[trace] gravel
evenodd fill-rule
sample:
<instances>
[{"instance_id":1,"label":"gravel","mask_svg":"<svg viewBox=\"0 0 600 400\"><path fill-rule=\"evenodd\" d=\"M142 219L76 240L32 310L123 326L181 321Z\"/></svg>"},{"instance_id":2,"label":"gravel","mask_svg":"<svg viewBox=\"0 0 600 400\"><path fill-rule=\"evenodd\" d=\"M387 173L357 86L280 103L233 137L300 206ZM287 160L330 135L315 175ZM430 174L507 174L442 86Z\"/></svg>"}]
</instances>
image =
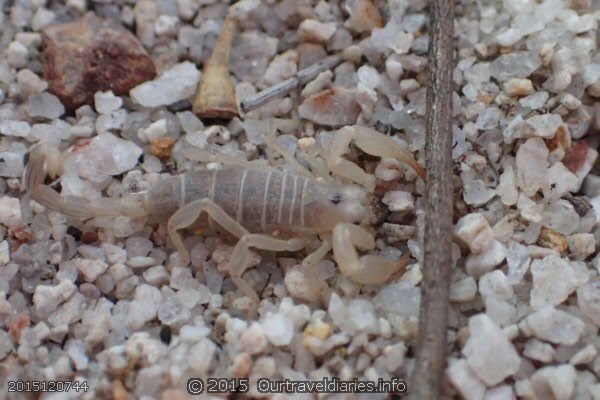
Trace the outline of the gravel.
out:
<instances>
[{"instance_id":1,"label":"gravel","mask_svg":"<svg viewBox=\"0 0 600 400\"><path fill-rule=\"evenodd\" d=\"M183 0L179 1L95 2L71 0L64 2L9 2L1 10L0 65L0 356L3 392L11 380L85 380L90 389L71 398L185 399L187 378L230 377L251 379L249 395L257 397L256 379L407 379L413 367L421 297L424 184L397 159L364 157L354 148L349 158L377 177L377 192L391 213L381 227L377 227L375 248L366 252L395 259L410 254L407 271L382 285L359 285L341 273L331 253L313 267L301 264L304 253L253 252L244 278L261 296L257 311L236 288L227 272L234 241L220 233L185 234L185 244L191 251L191 265L185 267L167 240L166 227L124 216L78 221L26 199L21 183L28 148L43 140L58 144L66 157L61 177L52 187L88 201L146 191L164 176L221 165L197 161L208 151L289 169L286 161L266 148L263 135L276 127L278 145L292 154L318 156L318 147L328 147L336 128L354 124L369 126L392 136L424 166L428 28L429 14L422 0L379 2L368 0L288 1L242 0L228 10L240 21L231 52L231 72L238 102L337 52L345 61L294 92L230 121L201 121L191 111L197 85L229 6L224 2ZM600 255L600 170L598 166L600 75L597 0L504 1L500 2L464 2L457 5L453 144L455 219L453 254L446 255L454 270L451 286L444 397L471 399L600 399ZM325 280L327 287L317 287L315 279ZM327 395L333 400L357 396Z\"/></svg>"}]
</instances>

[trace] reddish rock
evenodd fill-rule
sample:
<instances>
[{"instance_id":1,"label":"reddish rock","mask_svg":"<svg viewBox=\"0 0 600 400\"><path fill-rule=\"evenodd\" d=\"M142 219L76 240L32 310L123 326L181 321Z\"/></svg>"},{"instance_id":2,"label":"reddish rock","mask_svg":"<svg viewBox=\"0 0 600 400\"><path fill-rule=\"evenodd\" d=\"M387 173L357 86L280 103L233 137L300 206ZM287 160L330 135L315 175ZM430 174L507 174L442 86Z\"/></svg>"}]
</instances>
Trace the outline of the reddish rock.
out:
<instances>
[{"instance_id":1,"label":"reddish rock","mask_svg":"<svg viewBox=\"0 0 600 400\"><path fill-rule=\"evenodd\" d=\"M566 154L562 161L567 168L577 176L577 183L572 187L571 192L577 192L580 188L583 181L591 170L598 156L598 151L588 145L585 141L581 140L582 141L574 141L571 147Z\"/></svg>"},{"instance_id":2,"label":"reddish rock","mask_svg":"<svg viewBox=\"0 0 600 400\"><path fill-rule=\"evenodd\" d=\"M21 334L22 330L30 326L31 323L28 315L24 313L21 313L14 318L8 325L8 331L17 343L20 341Z\"/></svg>"},{"instance_id":3,"label":"reddish rock","mask_svg":"<svg viewBox=\"0 0 600 400\"><path fill-rule=\"evenodd\" d=\"M95 231L87 231L82 234L81 242L85 244L90 244L96 242L98 239L98 233Z\"/></svg>"},{"instance_id":4,"label":"reddish rock","mask_svg":"<svg viewBox=\"0 0 600 400\"><path fill-rule=\"evenodd\" d=\"M588 144L584 141L575 141L570 149L566 154L563 160L563 163L571 172L576 173L583 167L587 160L589 148Z\"/></svg>"},{"instance_id":5,"label":"reddish rock","mask_svg":"<svg viewBox=\"0 0 600 400\"><path fill-rule=\"evenodd\" d=\"M334 87L315 94L309 97L300 105L299 110L300 117L304 118L319 124L327 126L339 126L350 125L355 123L361 110L359 105L355 100L353 92L342 87Z\"/></svg>"},{"instance_id":6,"label":"reddish rock","mask_svg":"<svg viewBox=\"0 0 600 400\"><path fill-rule=\"evenodd\" d=\"M49 26L44 30L42 51L43 75L49 86L49 91L59 97L67 107L74 109L86 103L92 104L94 92L111 90L117 95L126 95L129 90L143 82L154 78L156 74L155 66L148 54L133 34L114 20L97 18L92 14L88 14L72 22Z\"/></svg>"}]
</instances>

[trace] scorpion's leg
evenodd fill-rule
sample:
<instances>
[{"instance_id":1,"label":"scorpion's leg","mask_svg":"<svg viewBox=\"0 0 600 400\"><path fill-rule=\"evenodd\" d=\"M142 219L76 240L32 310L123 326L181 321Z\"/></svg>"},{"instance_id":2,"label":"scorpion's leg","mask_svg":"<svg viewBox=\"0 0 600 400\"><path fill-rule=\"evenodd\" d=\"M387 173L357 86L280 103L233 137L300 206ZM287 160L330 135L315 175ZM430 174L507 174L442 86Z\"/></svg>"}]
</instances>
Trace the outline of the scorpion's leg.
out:
<instances>
[{"instance_id":1,"label":"scorpion's leg","mask_svg":"<svg viewBox=\"0 0 600 400\"><path fill-rule=\"evenodd\" d=\"M357 147L369 154L380 157L390 157L397 158L411 167L424 181L425 177L425 172L409 151L403 148L390 137L370 128L359 126L349 126L341 129L336 132L327 153L326 162L331 171L339 175L349 179L364 186L368 191L373 192L375 185L375 177L367 173L357 165L341 157L346 153L351 142L354 142Z\"/></svg>"},{"instance_id":2,"label":"scorpion's leg","mask_svg":"<svg viewBox=\"0 0 600 400\"><path fill-rule=\"evenodd\" d=\"M318 248L313 252L309 254L303 259L302 264L309 271L308 278L311 287L316 287L319 292L324 304L328 304L331 291L327 284L319 275L318 271L316 270L315 265L332 249L331 236L322 237L322 242L319 248Z\"/></svg>"},{"instance_id":3,"label":"scorpion's leg","mask_svg":"<svg viewBox=\"0 0 600 400\"><path fill-rule=\"evenodd\" d=\"M376 244L372 235L360 226L346 223L338 223L333 230L333 239L332 243L334 256L339 267L343 273L359 283L368 284L378 284L386 282L391 276L400 271L406 266L408 259L404 257L397 261L391 261L382 256L372 255L365 255L359 258L356 247L362 250L366 250L373 249Z\"/></svg>"},{"instance_id":4,"label":"scorpion's leg","mask_svg":"<svg viewBox=\"0 0 600 400\"><path fill-rule=\"evenodd\" d=\"M181 208L172 215L168 221L167 226L167 232L175 248L180 254L184 265L188 264L190 260L189 253L184 244L181 236L177 231L189 227L193 222L197 220L203 211L207 213L209 217L219 225L237 237L240 238L248 234L247 230L232 218L218 205L210 199L206 198L190 202Z\"/></svg>"},{"instance_id":5,"label":"scorpion's leg","mask_svg":"<svg viewBox=\"0 0 600 400\"><path fill-rule=\"evenodd\" d=\"M287 251L291 252L300 250L306 246L306 238L295 238L287 240L277 239L271 236L263 234L245 234L238 242L234 248L230 261L230 268L229 272L232 279L241 292L253 299L255 302L259 302L258 296L252 287L242 279L242 275L248 267L247 260L250 259L250 248L279 252L283 251Z\"/></svg>"},{"instance_id":6,"label":"scorpion's leg","mask_svg":"<svg viewBox=\"0 0 600 400\"><path fill-rule=\"evenodd\" d=\"M306 267L313 267L332 249L331 238L329 237L323 237L321 244L316 250L305 257L302 262L302 265Z\"/></svg>"}]
</instances>

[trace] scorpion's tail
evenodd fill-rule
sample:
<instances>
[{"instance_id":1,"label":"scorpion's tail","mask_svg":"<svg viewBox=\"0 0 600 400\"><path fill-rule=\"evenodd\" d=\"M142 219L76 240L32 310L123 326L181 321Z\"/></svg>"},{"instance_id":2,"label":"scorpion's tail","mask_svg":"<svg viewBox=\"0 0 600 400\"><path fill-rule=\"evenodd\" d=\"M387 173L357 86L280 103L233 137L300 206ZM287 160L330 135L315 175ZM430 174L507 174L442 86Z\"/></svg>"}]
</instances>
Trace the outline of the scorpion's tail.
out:
<instances>
[{"instance_id":1,"label":"scorpion's tail","mask_svg":"<svg viewBox=\"0 0 600 400\"><path fill-rule=\"evenodd\" d=\"M103 216L114 217L121 215L140 217L145 215L143 200L143 195L134 194L119 199L105 198L96 199L92 201L81 197L67 195L63 196L51 187L44 184L47 175L54 179L63 172L63 157L59 150L54 145L46 143L35 144L30 150L28 161L24 176L24 186L30 198L47 208L58 211L66 215L82 220Z\"/></svg>"}]
</instances>

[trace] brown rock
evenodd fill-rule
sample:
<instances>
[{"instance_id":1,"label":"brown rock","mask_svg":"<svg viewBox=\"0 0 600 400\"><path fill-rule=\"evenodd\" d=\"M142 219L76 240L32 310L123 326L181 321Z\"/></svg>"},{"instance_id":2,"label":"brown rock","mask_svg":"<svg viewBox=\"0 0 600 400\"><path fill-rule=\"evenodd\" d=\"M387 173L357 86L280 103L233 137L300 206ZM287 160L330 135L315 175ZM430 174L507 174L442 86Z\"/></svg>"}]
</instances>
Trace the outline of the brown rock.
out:
<instances>
[{"instance_id":1,"label":"brown rock","mask_svg":"<svg viewBox=\"0 0 600 400\"><path fill-rule=\"evenodd\" d=\"M98 233L95 231L87 231L82 234L81 240L83 244L90 244L96 242L98 239Z\"/></svg>"},{"instance_id":2,"label":"brown rock","mask_svg":"<svg viewBox=\"0 0 600 400\"><path fill-rule=\"evenodd\" d=\"M577 174L583 167L585 165L588 158L588 153L590 149L589 145L584 141L574 141L572 146L566 154L563 160L563 164L572 172Z\"/></svg>"},{"instance_id":3,"label":"brown rock","mask_svg":"<svg viewBox=\"0 0 600 400\"><path fill-rule=\"evenodd\" d=\"M350 8L350 23L353 29L358 33L365 32L369 32L375 28L381 28L383 25L382 17L376 5L369 0L354 0L349 2Z\"/></svg>"},{"instance_id":4,"label":"brown rock","mask_svg":"<svg viewBox=\"0 0 600 400\"><path fill-rule=\"evenodd\" d=\"M550 157L556 160L561 160L564 156L571 145L571 136L568 128L566 124L562 124L558 129L555 134L553 138L545 141L547 147L549 151Z\"/></svg>"},{"instance_id":5,"label":"brown rock","mask_svg":"<svg viewBox=\"0 0 600 400\"><path fill-rule=\"evenodd\" d=\"M155 66L148 54L133 34L113 20L96 18L93 14L88 14L72 22L49 26L43 33L43 48L41 56L44 77L49 85L49 91L59 97L67 107L74 109L84 104L93 102L94 92L111 90L117 95L125 95L134 87L147 80L153 79L156 74Z\"/></svg>"},{"instance_id":6,"label":"brown rock","mask_svg":"<svg viewBox=\"0 0 600 400\"><path fill-rule=\"evenodd\" d=\"M540 246L552 249L558 252L558 253L562 253L567 250L568 246L568 242L566 238L561 234L549 228L542 227L540 233L538 237L537 244Z\"/></svg>"},{"instance_id":7,"label":"brown rock","mask_svg":"<svg viewBox=\"0 0 600 400\"><path fill-rule=\"evenodd\" d=\"M172 148L175 143L175 140L166 136L164 136L157 139L151 141L151 154L161 159L166 159L170 157Z\"/></svg>"},{"instance_id":8,"label":"brown rock","mask_svg":"<svg viewBox=\"0 0 600 400\"><path fill-rule=\"evenodd\" d=\"M299 110L300 117L304 118L319 124L329 126L337 126L350 125L355 123L360 112L360 106L355 100L353 92L342 87L334 87L315 94L309 97L300 105Z\"/></svg>"},{"instance_id":9,"label":"brown rock","mask_svg":"<svg viewBox=\"0 0 600 400\"><path fill-rule=\"evenodd\" d=\"M29 327L31 323L28 315L24 313L19 313L8 325L8 331L17 343L19 343L22 330Z\"/></svg>"}]
</instances>

